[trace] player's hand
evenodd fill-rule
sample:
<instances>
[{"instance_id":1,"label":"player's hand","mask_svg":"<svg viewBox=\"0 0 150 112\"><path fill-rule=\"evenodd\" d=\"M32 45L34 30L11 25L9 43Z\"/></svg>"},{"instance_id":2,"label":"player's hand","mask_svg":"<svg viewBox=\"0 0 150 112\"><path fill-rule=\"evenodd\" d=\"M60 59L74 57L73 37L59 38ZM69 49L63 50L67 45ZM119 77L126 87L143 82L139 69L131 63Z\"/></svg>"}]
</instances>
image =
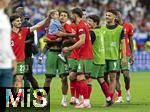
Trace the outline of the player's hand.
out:
<instances>
[{"instance_id":1,"label":"player's hand","mask_svg":"<svg viewBox=\"0 0 150 112\"><path fill-rule=\"evenodd\" d=\"M71 37L75 37L75 32L73 33L69 33L70 38Z\"/></svg>"},{"instance_id":2,"label":"player's hand","mask_svg":"<svg viewBox=\"0 0 150 112\"><path fill-rule=\"evenodd\" d=\"M58 42L62 41L62 38L57 38L56 41Z\"/></svg>"},{"instance_id":3,"label":"player's hand","mask_svg":"<svg viewBox=\"0 0 150 112\"><path fill-rule=\"evenodd\" d=\"M17 68L17 64L16 60L13 60L12 63L13 75L17 74L16 73Z\"/></svg>"},{"instance_id":4,"label":"player's hand","mask_svg":"<svg viewBox=\"0 0 150 112\"><path fill-rule=\"evenodd\" d=\"M134 56L131 56L130 60L130 64L133 65L134 63Z\"/></svg>"},{"instance_id":5,"label":"player's hand","mask_svg":"<svg viewBox=\"0 0 150 112\"><path fill-rule=\"evenodd\" d=\"M124 59L123 58L122 63L123 66L126 65L126 59Z\"/></svg>"},{"instance_id":6,"label":"player's hand","mask_svg":"<svg viewBox=\"0 0 150 112\"><path fill-rule=\"evenodd\" d=\"M64 47L62 50L65 54L68 50L69 52L69 47Z\"/></svg>"}]
</instances>

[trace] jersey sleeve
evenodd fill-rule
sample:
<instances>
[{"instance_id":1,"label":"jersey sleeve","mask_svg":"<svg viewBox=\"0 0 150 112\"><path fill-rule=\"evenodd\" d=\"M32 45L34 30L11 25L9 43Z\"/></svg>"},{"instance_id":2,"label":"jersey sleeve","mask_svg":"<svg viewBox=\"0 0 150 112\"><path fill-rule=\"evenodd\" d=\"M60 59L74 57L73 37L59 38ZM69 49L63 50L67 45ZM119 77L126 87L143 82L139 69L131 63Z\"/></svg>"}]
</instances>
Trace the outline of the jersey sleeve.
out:
<instances>
[{"instance_id":1,"label":"jersey sleeve","mask_svg":"<svg viewBox=\"0 0 150 112\"><path fill-rule=\"evenodd\" d=\"M65 31L68 33L72 33L72 29L70 25L69 24L65 24L64 27Z\"/></svg>"},{"instance_id":2,"label":"jersey sleeve","mask_svg":"<svg viewBox=\"0 0 150 112\"><path fill-rule=\"evenodd\" d=\"M96 38L94 31L90 31L90 35L92 44L93 44Z\"/></svg>"},{"instance_id":3,"label":"jersey sleeve","mask_svg":"<svg viewBox=\"0 0 150 112\"><path fill-rule=\"evenodd\" d=\"M79 27L78 30L78 34L80 35L85 34L85 28L83 27Z\"/></svg>"},{"instance_id":4,"label":"jersey sleeve","mask_svg":"<svg viewBox=\"0 0 150 112\"><path fill-rule=\"evenodd\" d=\"M25 35L27 36L23 36L26 38L29 33L30 35L30 28L28 27L23 27L25 28L21 28L21 29L24 34Z\"/></svg>"},{"instance_id":5,"label":"jersey sleeve","mask_svg":"<svg viewBox=\"0 0 150 112\"><path fill-rule=\"evenodd\" d=\"M134 32L134 29L132 24L130 24L129 27L130 27L129 30L129 35L132 36Z\"/></svg>"}]
</instances>

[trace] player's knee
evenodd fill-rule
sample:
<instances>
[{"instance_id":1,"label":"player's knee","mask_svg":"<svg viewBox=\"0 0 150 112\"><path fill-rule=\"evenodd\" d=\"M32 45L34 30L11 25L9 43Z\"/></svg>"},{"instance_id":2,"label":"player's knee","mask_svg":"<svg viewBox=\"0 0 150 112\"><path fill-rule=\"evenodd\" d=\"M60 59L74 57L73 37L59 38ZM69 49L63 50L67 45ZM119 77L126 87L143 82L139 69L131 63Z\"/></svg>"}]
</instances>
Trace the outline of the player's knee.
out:
<instances>
[{"instance_id":1,"label":"player's knee","mask_svg":"<svg viewBox=\"0 0 150 112\"><path fill-rule=\"evenodd\" d=\"M116 75L116 81L118 82L120 78L120 76Z\"/></svg>"},{"instance_id":2,"label":"player's knee","mask_svg":"<svg viewBox=\"0 0 150 112\"><path fill-rule=\"evenodd\" d=\"M110 81L116 81L116 73L110 73Z\"/></svg>"},{"instance_id":3,"label":"player's knee","mask_svg":"<svg viewBox=\"0 0 150 112\"><path fill-rule=\"evenodd\" d=\"M88 85L92 85L92 80L93 79L89 78L87 79L86 80L86 81Z\"/></svg>"},{"instance_id":4,"label":"player's knee","mask_svg":"<svg viewBox=\"0 0 150 112\"><path fill-rule=\"evenodd\" d=\"M67 81L67 76L62 76L61 79L62 83L66 83Z\"/></svg>"},{"instance_id":5,"label":"player's knee","mask_svg":"<svg viewBox=\"0 0 150 112\"><path fill-rule=\"evenodd\" d=\"M69 80L72 81L76 79L76 73L72 72L69 74Z\"/></svg>"},{"instance_id":6,"label":"player's knee","mask_svg":"<svg viewBox=\"0 0 150 112\"><path fill-rule=\"evenodd\" d=\"M22 82L23 78L23 76L21 75L17 75L19 76L15 76L17 77L15 78L17 82Z\"/></svg>"},{"instance_id":7,"label":"player's knee","mask_svg":"<svg viewBox=\"0 0 150 112\"><path fill-rule=\"evenodd\" d=\"M53 77L49 77L47 75L45 81L47 82L51 82L52 78Z\"/></svg>"},{"instance_id":8,"label":"player's knee","mask_svg":"<svg viewBox=\"0 0 150 112\"><path fill-rule=\"evenodd\" d=\"M77 81L80 81L85 79L85 76L83 75L78 75L77 77Z\"/></svg>"}]
</instances>

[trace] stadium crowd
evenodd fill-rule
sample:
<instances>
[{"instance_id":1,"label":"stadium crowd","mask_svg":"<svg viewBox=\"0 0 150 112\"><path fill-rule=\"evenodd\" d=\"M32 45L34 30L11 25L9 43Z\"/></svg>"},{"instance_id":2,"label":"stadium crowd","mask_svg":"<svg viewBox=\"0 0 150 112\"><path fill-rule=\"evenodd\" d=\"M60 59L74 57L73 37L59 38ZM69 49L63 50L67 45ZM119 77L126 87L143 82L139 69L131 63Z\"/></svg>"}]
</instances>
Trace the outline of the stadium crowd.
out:
<instances>
[{"instance_id":1,"label":"stadium crowd","mask_svg":"<svg viewBox=\"0 0 150 112\"><path fill-rule=\"evenodd\" d=\"M15 10L15 7L22 6L24 6L26 14L30 17L30 18L34 25L35 24L41 20L46 16L46 12L51 9L56 9L61 10L65 9L69 10L73 8L74 7L81 7L86 9L86 14L89 15L94 14L98 14L101 18L101 23L104 23L104 17L103 13L108 9L114 8L115 9L119 9L124 15L125 20L129 21L130 22L134 25L135 29L134 37L135 43L135 50L141 51L145 50L149 51L150 49L150 14L147 12L150 12L150 10L149 3L145 2L145 4L144 4L138 0L132 0L134 1L128 0L50 0L35 0L37 1L31 0L19 0L15 0L13 4L16 2L16 4L12 6ZM38 35L39 39L41 37L43 33L40 31L40 33L38 33L39 37Z\"/></svg>"}]
</instances>

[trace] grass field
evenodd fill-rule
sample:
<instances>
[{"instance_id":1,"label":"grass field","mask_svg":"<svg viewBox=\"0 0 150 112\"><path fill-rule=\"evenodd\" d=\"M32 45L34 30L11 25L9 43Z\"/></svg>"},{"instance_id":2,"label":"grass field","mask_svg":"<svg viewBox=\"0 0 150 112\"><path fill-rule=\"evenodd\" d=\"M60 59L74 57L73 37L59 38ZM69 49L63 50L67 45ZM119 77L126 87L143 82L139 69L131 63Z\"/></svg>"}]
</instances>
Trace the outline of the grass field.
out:
<instances>
[{"instance_id":1,"label":"grass field","mask_svg":"<svg viewBox=\"0 0 150 112\"><path fill-rule=\"evenodd\" d=\"M68 108L64 108L60 106L61 96L61 86L60 79L58 78L54 78L52 82L51 91L51 107L50 111L53 112L150 112L150 72L137 72L135 73L131 73L131 91L132 99L131 103L126 103L126 102L122 104L116 104L109 108L103 108L102 106L104 103L105 99L103 94L97 82L95 80L93 83L93 89L91 97L91 101L92 107L91 109L75 109L73 106L69 105ZM123 77L121 77L121 78L123 93L125 93L124 88ZM70 90L68 93L68 103L70 99ZM42 84L42 80L40 80L40 84ZM123 94L124 98L125 101L125 94Z\"/></svg>"},{"instance_id":2,"label":"grass field","mask_svg":"<svg viewBox=\"0 0 150 112\"><path fill-rule=\"evenodd\" d=\"M61 83L59 78L57 77L53 79L51 87L50 102L50 112L150 112L150 72L134 72L136 73L131 73L131 92L132 100L130 103L126 103L125 99L125 95L124 86L123 77L121 77L122 87L124 100L125 102L121 104L116 104L111 107L107 108L102 107L105 101L104 95L103 95L101 90L97 82L95 81L93 81L93 89L91 97L91 101L92 107L91 109L76 109L72 106L70 105L69 104L67 108L64 108L60 106L61 98ZM44 75L37 75L34 77L36 77L38 81L41 86L43 85L45 79ZM70 91L68 91L68 104L70 100ZM34 112L28 108L25 112ZM48 112L43 110L39 111L36 112Z\"/></svg>"}]
</instances>

